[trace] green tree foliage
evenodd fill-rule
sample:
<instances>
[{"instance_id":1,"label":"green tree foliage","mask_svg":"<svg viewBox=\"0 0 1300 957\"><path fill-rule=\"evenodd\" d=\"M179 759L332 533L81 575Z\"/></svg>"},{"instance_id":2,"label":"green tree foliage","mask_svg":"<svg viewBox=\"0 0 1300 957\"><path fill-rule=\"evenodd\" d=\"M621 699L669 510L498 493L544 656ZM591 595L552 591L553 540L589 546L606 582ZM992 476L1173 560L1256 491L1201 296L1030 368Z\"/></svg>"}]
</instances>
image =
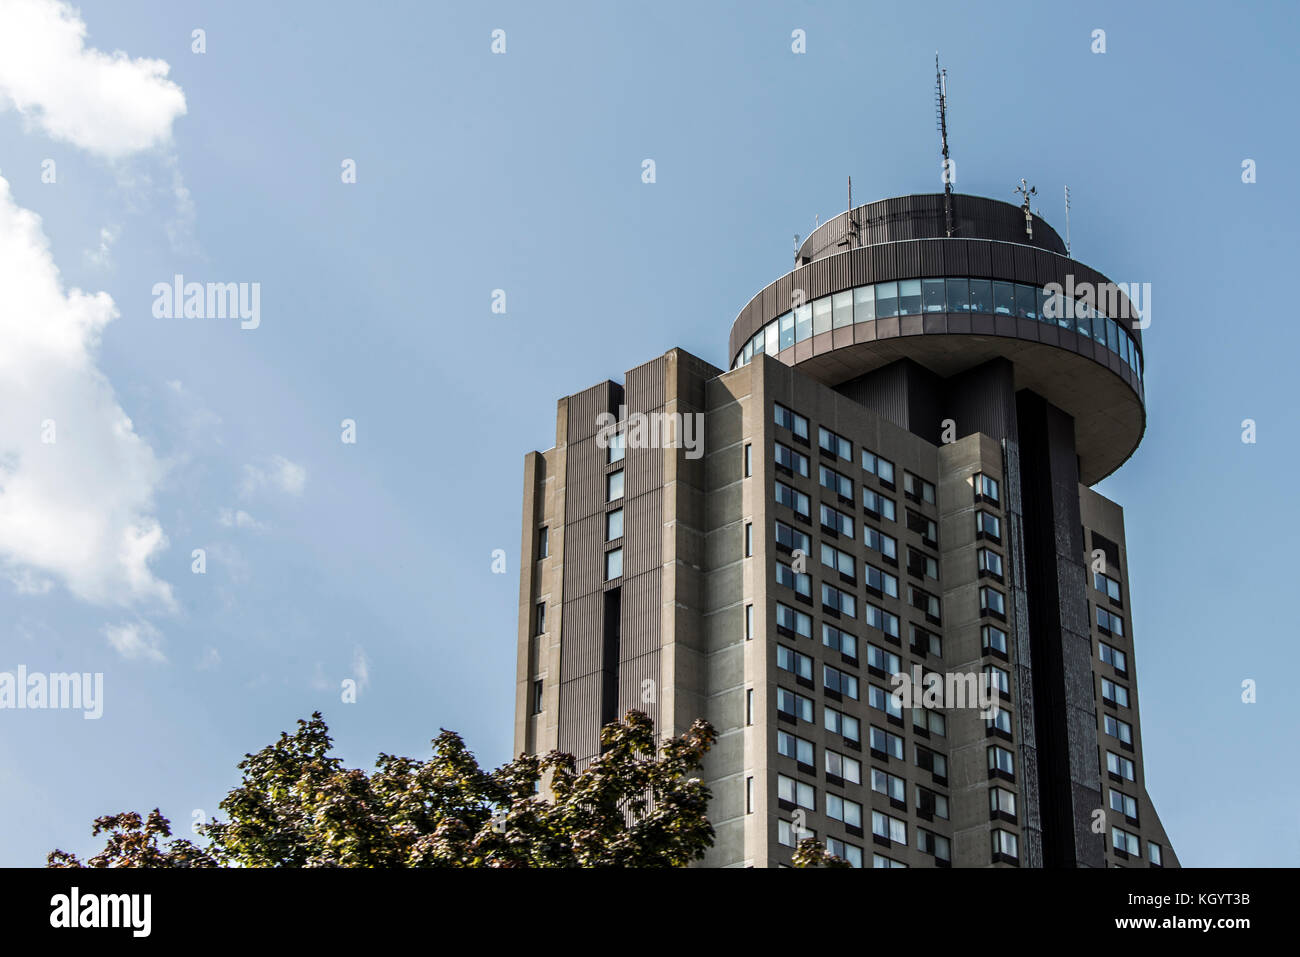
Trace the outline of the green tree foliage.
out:
<instances>
[{"instance_id":1,"label":"green tree foliage","mask_svg":"<svg viewBox=\"0 0 1300 957\"><path fill-rule=\"evenodd\" d=\"M144 823L136 813L98 818L93 834L109 833L107 848L83 865L75 856L56 849L47 859L50 867L183 866L312 867L678 867L696 860L712 845L714 832L706 817L709 791L694 774L717 736L709 723L699 719L682 735L656 743L652 721L643 713L633 711L601 731L602 753L579 772L572 756L554 751L542 756L522 755L493 772L483 771L458 734L444 729L433 741L433 756L426 761L381 754L372 773L346 767L330 753L332 743L320 712L239 764L243 780L219 805L226 818L197 826L210 843L206 850L180 839L163 846L158 839L171 837L169 823L156 809Z\"/></svg>"}]
</instances>

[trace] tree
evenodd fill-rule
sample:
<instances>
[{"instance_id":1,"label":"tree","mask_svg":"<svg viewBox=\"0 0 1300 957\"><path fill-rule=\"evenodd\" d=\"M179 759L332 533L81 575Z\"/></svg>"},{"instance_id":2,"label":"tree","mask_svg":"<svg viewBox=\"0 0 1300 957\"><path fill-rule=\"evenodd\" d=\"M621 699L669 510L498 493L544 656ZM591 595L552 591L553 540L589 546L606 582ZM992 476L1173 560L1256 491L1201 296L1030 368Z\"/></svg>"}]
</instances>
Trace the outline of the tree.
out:
<instances>
[{"instance_id":1,"label":"tree","mask_svg":"<svg viewBox=\"0 0 1300 957\"><path fill-rule=\"evenodd\" d=\"M792 866L796 868L812 868L817 867L840 868L848 868L852 866L845 860L829 853L824 845L814 838L805 838L800 840L792 857Z\"/></svg>"},{"instance_id":2,"label":"tree","mask_svg":"<svg viewBox=\"0 0 1300 957\"><path fill-rule=\"evenodd\" d=\"M184 839L172 840L167 848L160 847L158 839L171 837L170 823L156 807L144 820L135 811L105 816L95 819L92 834L108 833L109 837L104 850L83 864L72 854L56 849L47 858L48 866L57 868L168 867L216 867L219 863L211 854Z\"/></svg>"},{"instance_id":3,"label":"tree","mask_svg":"<svg viewBox=\"0 0 1300 957\"><path fill-rule=\"evenodd\" d=\"M642 712L629 711L623 720L601 729L602 753L579 772L571 755L554 751L542 756L522 755L493 772L483 771L458 734L444 729L432 742L433 756L426 761L380 754L373 773L347 768L331 753L332 741L320 712L298 722L298 730L239 762L243 782L219 804L228 819L198 825L210 844L205 850L180 839L163 848L157 838L170 836L169 822L155 809L142 829L139 814L130 813L97 819L94 833L111 832L108 846L88 866L417 867L675 867L700 859L715 834L705 815L710 793L695 774L717 736L711 725L698 719L684 734L656 743L652 721ZM85 867L75 856L56 849L47 859L51 867Z\"/></svg>"}]
</instances>

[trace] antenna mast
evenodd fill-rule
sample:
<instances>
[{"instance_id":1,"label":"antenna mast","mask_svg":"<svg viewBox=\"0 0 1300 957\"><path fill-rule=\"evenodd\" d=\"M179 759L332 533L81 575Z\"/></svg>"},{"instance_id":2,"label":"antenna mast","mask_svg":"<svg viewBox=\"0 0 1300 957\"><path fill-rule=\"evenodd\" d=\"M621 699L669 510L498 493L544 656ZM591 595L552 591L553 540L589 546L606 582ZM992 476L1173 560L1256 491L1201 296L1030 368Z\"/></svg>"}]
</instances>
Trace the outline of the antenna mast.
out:
<instances>
[{"instance_id":1,"label":"antenna mast","mask_svg":"<svg viewBox=\"0 0 1300 957\"><path fill-rule=\"evenodd\" d=\"M1071 255L1070 224L1070 193L1068 185L1065 185L1064 190L1065 202L1066 224L1067 234L1066 238L1067 256Z\"/></svg>"},{"instance_id":2,"label":"antenna mast","mask_svg":"<svg viewBox=\"0 0 1300 957\"><path fill-rule=\"evenodd\" d=\"M952 205L952 195L949 151L946 127L946 71L940 68L938 52L936 50L936 93L938 126L941 136L941 148L943 163L945 230L948 237L952 236L954 231Z\"/></svg>"},{"instance_id":3,"label":"antenna mast","mask_svg":"<svg viewBox=\"0 0 1300 957\"><path fill-rule=\"evenodd\" d=\"M1020 185L1014 191L1023 195L1024 199L1022 207L1025 217L1025 227L1028 238L1033 239L1033 215L1030 208L1030 196L1036 195L1036 187L1029 186L1024 178L1021 178Z\"/></svg>"}]
</instances>

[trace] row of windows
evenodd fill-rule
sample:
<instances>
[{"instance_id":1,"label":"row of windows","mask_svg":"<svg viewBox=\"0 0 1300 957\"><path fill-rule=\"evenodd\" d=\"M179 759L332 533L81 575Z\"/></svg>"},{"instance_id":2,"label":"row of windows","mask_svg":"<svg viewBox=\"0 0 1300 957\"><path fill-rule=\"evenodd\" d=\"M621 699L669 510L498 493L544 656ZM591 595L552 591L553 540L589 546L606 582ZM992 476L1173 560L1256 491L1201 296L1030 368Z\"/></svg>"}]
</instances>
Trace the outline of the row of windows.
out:
<instances>
[{"instance_id":1,"label":"row of windows","mask_svg":"<svg viewBox=\"0 0 1300 957\"><path fill-rule=\"evenodd\" d=\"M1029 284L970 278L937 278L892 281L845 290L799 306L767 324L746 342L733 361L733 369L749 363L755 355L775 354L821 333L879 319L928 314L977 314L1014 317L1039 321L1074 331L1101 344L1118 355L1142 380L1142 365L1136 345L1123 323L1103 315L1097 308L1079 299L1068 303L1063 293L1051 297L1044 289Z\"/></svg>"}]
</instances>

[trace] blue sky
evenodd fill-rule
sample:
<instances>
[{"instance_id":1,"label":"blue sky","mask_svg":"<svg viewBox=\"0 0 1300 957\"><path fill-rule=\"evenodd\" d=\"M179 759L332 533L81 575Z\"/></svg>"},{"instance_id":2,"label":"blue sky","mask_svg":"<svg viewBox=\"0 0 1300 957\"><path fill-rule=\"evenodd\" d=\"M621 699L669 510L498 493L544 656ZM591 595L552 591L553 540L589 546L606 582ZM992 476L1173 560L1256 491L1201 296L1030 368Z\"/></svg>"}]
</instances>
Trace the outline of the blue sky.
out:
<instances>
[{"instance_id":1,"label":"blue sky","mask_svg":"<svg viewBox=\"0 0 1300 957\"><path fill-rule=\"evenodd\" d=\"M104 672L104 717L93 722L72 711L0 711L0 865L39 865L52 847L88 853L94 816L159 805L183 834L237 782L235 762L320 708L346 760L367 767L378 751L423 755L440 726L457 729L491 766L510 758L523 453L554 444L554 401L678 346L724 366L729 322L754 293L789 268L793 236L843 209L846 174L861 201L940 188L932 90L935 49L949 71L950 133L959 191L1011 200L1020 176L1037 185L1042 216L1063 233L1062 184L1071 185L1073 253L1116 280L1152 283L1154 316L1145 336L1149 428L1137 455L1099 489L1125 506L1148 789L1185 865L1283 865L1297 862L1296 635L1287 562L1295 537L1296 326L1270 293L1294 273L1297 131L1278 103L1295 83L1296 6L1137 5L766 3L382 4L329 12L314 4L83 2L84 46L53 45L76 68L54 74L10 43L0 70L0 252L17 251L0 292L0 476L0 670ZM152 287L180 273L191 281L260 283L261 323L154 318ZM27 24L67 40L54 0L20 0ZM59 440L43 447L31 437L52 416ZM90 48L133 58L124 67L93 58ZM339 701L343 679L359 681L357 703ZM65 328L75 341L50 344L38 331ZM357 443L340 442L341 420L356 420ZM491 574L496 548L509 553L508 574ZM1242 680L1258 682L1257 703L1241 703ZM207 574L191 573L194 548L206 549ZM1244 418L1258 421L1257 443L1241 442ZM807 53L791 53L792 30L806 30ZM1258 182L1241 183L1243 159L1256 160ZM506 315L489 311L496 288L507 291ZM641 183L644 158L656 160L657 182ZM341 182L343 160L356 160L357 183ZM489 50L496 28L506 30L506 54ZM1096 28L1106 30L1106 53L1089 51ZM206 30L206 53L191 51L194 29Z\"/></svg>"}]
</instances>

